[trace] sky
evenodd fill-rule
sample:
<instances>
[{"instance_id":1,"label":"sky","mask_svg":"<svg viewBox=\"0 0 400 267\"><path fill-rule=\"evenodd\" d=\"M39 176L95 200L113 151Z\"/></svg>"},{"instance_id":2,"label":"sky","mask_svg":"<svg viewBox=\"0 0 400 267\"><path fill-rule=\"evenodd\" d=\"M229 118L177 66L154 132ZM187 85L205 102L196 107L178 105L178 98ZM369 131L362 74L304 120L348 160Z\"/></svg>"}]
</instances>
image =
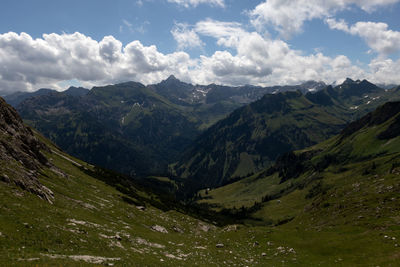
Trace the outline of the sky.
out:
<instances>
[{"instance_id":1,"label":"sky","mask_svg":"<svg viewBox=\"0 0 400 267\"><path fill-rule=\"evenodd\" d=\"M130 81L137 81L146 84L158 83L172 74L183 81L195 84L256 85L262 86L296 84L310 80L323 81L329 84L342 81L347 77L354 79L366 79L375 83L400 84L400 0L129 0L1 0L0 5L0 92L31 91L43 88L64 89L71 85L87 87Z\"/></svg>"}]
</instances>

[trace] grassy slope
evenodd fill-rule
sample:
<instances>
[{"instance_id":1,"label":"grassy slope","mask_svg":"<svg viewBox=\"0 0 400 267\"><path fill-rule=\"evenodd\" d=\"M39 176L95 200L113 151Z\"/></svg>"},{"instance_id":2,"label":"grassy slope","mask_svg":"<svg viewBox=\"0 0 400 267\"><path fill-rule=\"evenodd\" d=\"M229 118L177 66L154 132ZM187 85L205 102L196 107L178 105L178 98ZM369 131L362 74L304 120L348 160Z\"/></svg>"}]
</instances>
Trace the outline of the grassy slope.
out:
<instances>
[{"instance_id":1,"label":"grassy slope","mask_svg":"<svg viewBox=\"0 0 400 267\"><path fill-rule=\"evenodd\" d=\"M109 264L134 266L177 265L188 265L211 266L226 264L240 266L273 263L278 263L282 260L297 258L295 254L272 256L283 242L270 240L269 228L228 227L218 228L175 211L164 212L136 199L131 198L103 182L84 173L83 168L90 172L94 167L64 154L52 147L55 152L46 155L58 170L42 169L40 181L54 192L55 199L53 205L13 185L0 182L0 230L0 266L61 265L74 265ZM161 233L150 229L154 225L164 226L168 233ZM136 205L147 205L146 210L140 211ZM145 198L151 197L138 190L137 194ZM216 248L216 243L223 243L225 248ZM268 246L266 241L274 241L273 245ZM123 200L124 197L129 198L131 204ZM259 242L260 246L252 246L255 241ZM69 176L59 175L60 170ZM260 256L264 251L269 256ZM180 229L183 233L178 232L173 229Z\"/></svg>"},{"instance_id":2,"label":"grassy slope","mask_svg":"<svg viewBox=\"0 0 400 267\"><path fill-rule=\"evenodd\" d=\"M198 202L217 205L216 209L237 207L249 207L267 195L272 196L272 200L263 202L260 209L251 214L252 219L258 219L260 224L275 225L289 221L285 224L274 228L272 236L279 240L283 240L303 253L307 254L310 260L321 259L323 265L336 261L346 265L366 265L371 266L378 264L393 266L400 261L400 203L399 199L400 183L400 136L387 140L380 140L375 137L395 121L395 117L383 124L365 127L341 141L339 136L298 153L315 150L320 152L310 160L315 165L328 155L334 155L339 162L330 165L319 173L311 170L305 172L298 177L281 183L277 173L267 177L257 174L232 184L209 191L206 196L205 191L200 192L204 198Z\"/></svg>"}]
</instances>

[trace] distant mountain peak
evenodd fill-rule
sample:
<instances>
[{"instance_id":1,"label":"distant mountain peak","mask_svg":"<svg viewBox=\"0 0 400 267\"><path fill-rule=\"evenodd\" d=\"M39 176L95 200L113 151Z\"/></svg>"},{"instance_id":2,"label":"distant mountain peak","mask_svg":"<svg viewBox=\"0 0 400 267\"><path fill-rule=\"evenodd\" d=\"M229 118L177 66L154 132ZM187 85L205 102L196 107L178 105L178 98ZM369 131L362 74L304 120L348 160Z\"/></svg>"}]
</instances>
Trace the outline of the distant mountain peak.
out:
<instances>
[{"instance_id":1,"label":"distant mountain peak","mask_svg":"<svg viewBox=\"0 0 400 267\"><path fill-rule=\"evenodd\" d=\"M167 79L162 81L160 84L167 85L183 84L188 84L186 83L185 83L176 78L174 75L170 75Z\"/></svg>"},{"instance_id":2,"label":"distant mountain peak","mask_svg":"<svg viewBox=\"0 0 400 267\"><path fill-rule=\"evenodd\" d=\"M171 81L175 80L179 81L175 76L171 74L166 80L167 81Z\"/></svg>"},{"instance_id":3,"label":"distant mountain peak","mask_svg":"<svg viewBox=\"0 0 400 267\"><path fill-rule=\"evenodd\" d=\"M345 84L352 84L356 82L350 78L346 78L346 80L342 83Z\"/></svg>"},{"instance_id":4,"label":"distant mountain peak","mask_svg":"<svg viewBox=\"0 0 400 267\"><path fill-rule=\"evenodd\" d=\"M82 87L76 87L72 86L67 89L68 90L63 91L65 94L73 96L81 96L87 94L89 91L90 90Z\"/></svg>"},{"instance_id":5,"label":"distant mountain peak","mask_svg":"<svg viewBox=\"0 0 400 267\"><path fill-rule=\"evenodd\" d=\"M305 82L300 85L304 91L305 90L307 92L315 92L320 90L326 87L326 83L322 81L321 81L310 80Z\"/></svg>"}]
</instances>

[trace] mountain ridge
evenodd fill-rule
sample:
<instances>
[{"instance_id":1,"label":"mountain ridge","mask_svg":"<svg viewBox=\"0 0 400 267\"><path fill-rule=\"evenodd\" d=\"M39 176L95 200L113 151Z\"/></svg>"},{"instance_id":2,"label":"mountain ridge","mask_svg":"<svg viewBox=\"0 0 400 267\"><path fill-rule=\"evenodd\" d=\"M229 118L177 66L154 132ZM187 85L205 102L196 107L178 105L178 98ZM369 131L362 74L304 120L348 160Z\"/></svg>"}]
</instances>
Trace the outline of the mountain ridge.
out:
<instances>
[{"instance_id":1,"label":"mountain ridge","mask_svg":"<svg viewBox=\"0 0 400 267\"><path fill-rule=\"evenodd\" d=\"M329 86L317 92L303 95L300 91L266 95L261 99L235 111L225 119L217 123L200 136L186 151L177 163L170 165L171 174L188 179L189 186L197 189L209 187L217 187L258 171L273 163L280 154L319 143L332 136L339 133L341 129L354 119L372 110L381 103L400 97L396 90L384 90L365 80L361 81L354 81L348 78L344 83L335 87ZM240 134L248 132L245 136Z\"/></svg>"}]
</instances>

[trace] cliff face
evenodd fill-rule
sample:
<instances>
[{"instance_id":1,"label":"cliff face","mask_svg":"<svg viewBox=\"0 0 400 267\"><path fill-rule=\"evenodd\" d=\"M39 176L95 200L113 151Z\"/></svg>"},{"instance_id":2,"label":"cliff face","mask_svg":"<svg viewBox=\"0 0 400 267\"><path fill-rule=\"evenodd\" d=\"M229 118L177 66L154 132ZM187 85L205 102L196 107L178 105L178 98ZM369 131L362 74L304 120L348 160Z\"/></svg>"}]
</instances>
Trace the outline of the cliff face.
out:
<instances>
[{"instance_id":1,"label":"cliff face","mask_svg":"<svg viewBox=\"0 0 400 267\"><path fill-rule=\"evenodd\" d=\"M28 191L29 191L50 202L53 200L53 193L46 187L41 184L38 179L38 173L41 168L46 167L50 167L50 164L41 151L45 150L49 151L49 148L36 137L31 129L24 125L22 120L16 111L0 97L0 180L6 183L13 183Z\"/></svg>"}]
</instances>

